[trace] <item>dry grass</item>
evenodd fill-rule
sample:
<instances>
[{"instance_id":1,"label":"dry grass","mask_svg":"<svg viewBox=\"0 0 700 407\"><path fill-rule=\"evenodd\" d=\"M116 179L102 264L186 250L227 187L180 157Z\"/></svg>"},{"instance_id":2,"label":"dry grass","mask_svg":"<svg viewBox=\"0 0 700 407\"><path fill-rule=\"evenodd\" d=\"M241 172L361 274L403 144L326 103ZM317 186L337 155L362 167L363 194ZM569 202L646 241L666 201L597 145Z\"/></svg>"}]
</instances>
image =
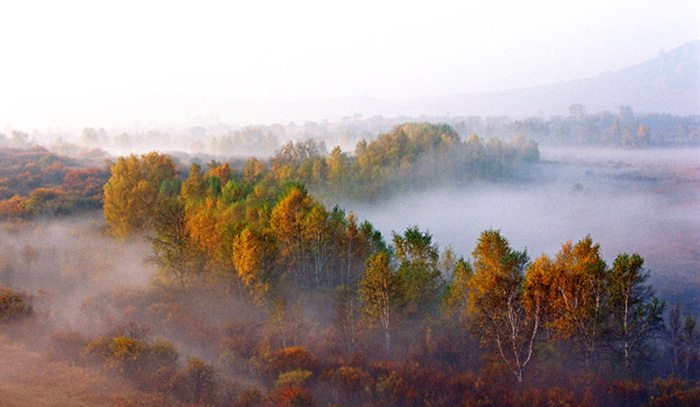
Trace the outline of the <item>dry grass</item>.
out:
<instances>
[{"instance_id":1,"label":"dry grass","mask_svg":"<svg viewBox=\"0 0 700 407\"><path fill-rule=\"evenodd\" d=\"M0 407L49 406L64 406L85 407L125 405L123 401L151 397L141 394L121 378L108 376L104 371L94 367L75 366L65 361L52 361L31 350L21 342L14 342L0 332Z\"/></svg>"}]
</instances>

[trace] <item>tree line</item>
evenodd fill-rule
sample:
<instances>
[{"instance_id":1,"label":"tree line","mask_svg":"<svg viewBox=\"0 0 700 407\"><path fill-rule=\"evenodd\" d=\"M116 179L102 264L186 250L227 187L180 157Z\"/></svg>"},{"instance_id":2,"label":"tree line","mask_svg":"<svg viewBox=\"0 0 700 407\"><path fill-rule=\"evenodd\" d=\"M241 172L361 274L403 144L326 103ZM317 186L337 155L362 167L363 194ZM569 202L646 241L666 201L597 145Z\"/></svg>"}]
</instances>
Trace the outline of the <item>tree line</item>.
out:
<instances>
[{"instance_id":1,"label":"tree line","mask_svg":"<svg viewBox=\"0 0 700 407\"><path fill-rule=\"evenodd\" d=\"M147 181L158 195L166 176L172 194L178 194L183 181L179 173L202 177L213 195L258 187L271 190L271 200L290 182L302 184L327 202L342 199L377 200L399 191L428 188L440 184L464 184L477 179L500 179L517 173L519 163L537 163L539 156L537 144L521 136L508 143L495 138L484 141L475 135L463 142L451 126L425 123L405 123L369 142L360 141L354 154L345 153L338 147L327 153L324 143L310 139L284 144L269 161L253 158L224 163L213 161L187 168L171 157L167 157L169 170L146 168L146 172L167 171ZM138 169L122 170L129 165L134 165L133 159L121 160L115 168L109 160L104 167L86 167L78 160L54 153L37 145L11 149L0 149L0 219L26 219L38 216L68 215L101 208L104 198L103 189L112 172L126 171L123 176L118 174L114 182L135 177ZM84 136L91 140L106 136L104 132L86 128ZM151 162L160 154L145 154L140 165L162 165ZM141 204L147 206L154 192L140 191L146 201Z\"/></svg>"},{"instance_id":2,"label":"tree line","mask_svg":"<svg viewBox=\"0 0 700 407\"><path fill-rule=\"evenodd\" d=\"M375 140L369 141L362 140L356 144L354 155L349 155L336 146L328 155L324 156L325 146L312 140L299 143L290 142L284 145L272 159L272 171L287 174L294 180L307 186L315 193L329 200L347 199L376 200L389 194L407 190L424 189L438 185L461 185L476 180L493 180L511 176L519 169L518 164L539 162L539 151L536 143L524 137L517 137L509 143L494 137L485 141L474 134L464 141L451 126L444 124L418 123L404 123L393 128L391 132L380 134Z\"/></svg>"},{"instance_id":3,"label":"tree line","mask_svg":"<svg viewBox=\"0 0 700 407\"><path fill-rule=\"evenodd\" d=\"M72 214L102 208L103 188L110 175L108 169L93 167L84 168L77 160L55 154L40 146L35 146L26 149L16 148L0 148L0 219L24 219L44 215L50 216Z\"/></svg>"},{"instance_id":4,"label":"tree line","mask_svg":"<svg viewBox=\"0 0 700 407\"><path fill-rule=\"evenodd\" d=\"M104 214L109 234L120 239L146 239L158 273L147 288L109 290L83 302L80 312L103 328L98 332L58 331L50 341L57 354L79 365L95 364L112 373L123 376L152 397L151 405L334 405L414 406L429 405L528 406L695 405L700 399L699 335L695 319L656 297L640 254L623 253L607 264L593 238L564 243L558 253L531 259L527 252L514 249L497 229L482 232L471 255L464 258L449 248L440 249L430 233L413 225L386 238L372 225L337 207L329 209L312 194L368 194L386 189L421 188L424 181L438 174L420 170L439 163L440 183L499 178L538 158L537 145L521 137L508 144L493 138L485 143L475 135L465 142L447 125L405 124L369 143L361 143L352 157L337 149L325 156L323 146L311 141L287 144L268 162L252 158L238 167L216 161L184 169L169 156L155 152L118 158L111 166L109 179L104 186ZM1 324L13 324L42 317L32 309L31 296L3 288L0 300Z\"/></svg>"},{"instance_id":5,"label":"tree line","mask_svg":"<svg viewBox=\"0 0 700 407\"><path fill-rule=\"evenodd\" d=\"M546 120L535 117L492 124L490 130L502 135L513 134L524 135L544 143L571 145L590 145L635 147L696 145L700 140L700 117L696 115L692 116L677 116L659 113L638 113L628 106L621 106L617 112L606 111L595 113L588 113L583 105L576 103L570 106L568 116L554 116ZM480 126L466 122L456 127L470 131L478 131Z\"/></svg>"},{"instance_id":6,"label":"tree line","mask_svg":"<svg viewBox=\"0 0 700 407\"><path fill-rule=\"evenodd\" d=\"M431 234L414 226L392 236L389 244L369 222L362 222L338 208L328 210L290 177L274 178L261 161L251 160L238 175L226 164L212 163L206 171L195 163L181 182L175 164L166 156L154 153L120 158L112 168L112 176L105 187L105 217L113 235L126 237L145 233L153 248L153 262L159 266L162 288L180 293L195 293L203 287L216 287L265 312L263 320L244 320L223 332L226 353L236 366L278 390L258 399L271 402L283 392L289 396L366 405L423 405L421 401L437 396L419 384L427 375L453 374L458 383L440 383L446 405L460 404L484 391L491 399L467 401L475 405L532 405L566 401L571 405L658 405L658 399L700 400L695 380L698 376L698 333L694 319L673 308L664 324L665 303L655 296L641 255L621 253L608 266L590 236L564 245L554 257L543 255L531 261L526 252L515 250L498 230L484 230L468 260L448 249L440 251ZM304 308L311 300L333 305L323 310L321 321L306 318ZM676 394L658 380L670 374L685 388ZM293 147L286 162L273 164L272 173L300 161ZM335 380L346 388L332 396L320 390ZM478 391L479 376L490 381ZM391 152L379 146L373 157ZM365 395L365 401L354 399L353 391ZM324 342L327 335L337 341L332 346ZM473 383L466 372L477 372ZM282 367L270 368L290 358Z\"/></svg>"}]
</instances>

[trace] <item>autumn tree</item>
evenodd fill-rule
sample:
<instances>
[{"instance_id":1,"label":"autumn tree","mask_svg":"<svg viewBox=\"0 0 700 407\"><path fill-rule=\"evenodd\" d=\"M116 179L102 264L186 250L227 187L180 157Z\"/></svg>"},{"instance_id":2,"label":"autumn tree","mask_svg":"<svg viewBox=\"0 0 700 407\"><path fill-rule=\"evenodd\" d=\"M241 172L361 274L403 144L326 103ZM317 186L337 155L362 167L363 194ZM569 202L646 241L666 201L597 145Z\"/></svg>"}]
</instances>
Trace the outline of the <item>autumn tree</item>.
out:
<instances>
[{"instance_id":1,"label":"autumn tree","mask_svg":"<svg viewBox=\"0 0 700 407\"><path fill-rule=\"evenodd\" d=\"M527 285L524 272L528 259L526 252L519 252L512 249L507 241L498 231L488 230L481 234L473 254L473 275L469 281L469 302L472 313L472 321L473 327L484 343L492 345L508 368L515 376L519 384L523 382L524 371L532 356L535 338L540 327L539 309L526 306L525 299Z\"/></svg>"},{"instance_id":2,"label":"autumn tree","mask_svg":"<svg viewBox=\"0 0 700 407\"><path fill-rule=\"evenodd\" d=\"M561 339L570 339L574 345L574 349L582 354L587 365L596 356L606 328L608 296L608 272L607 267L600 253L600 244L594 244L590 235L575 244L568 242L563 245L545 276L549 281L552 290L549 294L547 311L550 318L549 326L553 329L555 336Z\"/></svg>"},{"instance_id":3,"label":"autumn tree","mask_svg":"<svg viewBox=\"0 0 700 407\"><path fill-rule=\"evenodd\" d=\"M671 372L676 375L684 375L687 379L690 362L696 352L695 348L698 343L698 337L695 320L691 317L683 318L681 311L680 306L677 302L674 307L670 310L668 317L664 325L663 338L670 361Z\"/></svg>"},{"instance_id":4,"label":"autumn tree","mask_svg":"<svg viewBox=\"0 0 700 407\"><path fill-rule=\"evenodd\" d=\"M687 316L684 321L680 337L681 341L681 359L684 376L689 379L691 378L691 371L690 369L693 362L697 363L700 358L698 356L698 351L700 347L700 332L698 331L697 322L695 318Z\"/></svg>"},{"instance_id":5,"label":"autumn tree","mask_svg":"<svg viewBox=\"0 0 700 407\"><path fill-rule=\"evenodd\" d=\"M402 301L401 283L398 275L391 263L391 258L387 252L380 252L368 258L367 262L365 276L360 283L360 292L364 307L363 309L366 315L371 319L379 322L384 334L386 351L389 352L391 348L391 332L393 328L394 319Z\"/></svg>"},{"instance_id":6,"label":"autumn tree","mask_svg":"<svg viewBox=\"0 0 700 407\"><path fill-rule=\"evenodd\" d=\"M213 366L206 364L202 359L191 357L187 359L187 365L178 371L177 384L177 389L183 399L198 404L202 404L211 405L215 397L219 381Z\"/></svg>"},{"instance_id":7,"label":"autumn tree","mask_svg":"<svg viewBox=\"0 0 700 407\"><path fill-rule=\"evenodd\" d=\"M175 163L166 155L155 152L151 152L146 154L141 155L141 160L144 173L148 182L158 190L160 190L161 185L166 181L176 179L178 175Z\"/></svg>"},{"instance_id":8,"label":"autumn tree","mask_svg":"<svg viewBox=\"0 0 700 407\"><path fill-rule=\"evenodd\" d=\"M231 166L227 163L222 164L216 163L218 164L209 169L208 175L211 177L215 177L219 179L221 185L226 185L231 178L232 174Z\"/></svg>"},{"instance_id":9,"label":"autumn tree","mask_svg":"<svg viewBox=\"0 0 700 407\"><path fill-rule=\"evenodd\" d=\"M308 248L313 269L313 281L315 286L321 286L323 277L330 284L331 280L331 276L325 276L331 254L331 247L334 237L329 222L329 214L322 205L315 204L304 217L302 223L302 234L303 240Z\"/></svg>"},{"instance_id":10,"label":"autumn tree","mask_svg":"<svg viewBox=\"0 0 700 407\"><path fill-rule=\"evenodd\" d=\"M644 259L638 254L629 255L625 253L617 256L613 263L612 269L609 275L609 282L611 321L611 330L613 341L613 347L621 357L625 368L629 368L634 360L645 353L650 337L661 328L663 323L662 316L665 303L657 299L651 286L646 283L650 275L643 268Z\"/></svg>"},{"instance_id":11,"label":"autumn tree","mask_svg":"<svg viewBox=\"0 0 700 407\"><path fill-rule=\"evenodd\" d=\"M329 185L341 191L346 186L347 180L350 174L348 174L349 166L350 161L348 155L342 151L339 147L335 146L331 151L326 160L328 172L327 176Z\"/></svg>"},{"instance_id":12,"label":"autumn tree","mask_svg":"<svg viewBox=\"0 0 700 407\"><path fill-rule=\"evenodd\" d=\"M197 203L184 201L183 203L185 208L187 227L190 237L194 243L201 251L205 253L210 260L217 260L223 245L221 229L221 224L223 212L219 210L216 199L207 199Z\"/></svg>"},{"instance_id":13,"label":"autumn tree","mask_svg":"<svg viewBox=\"0 0 700 407\"><path fill-rule=\"evenodd\" d=\"M455 316L461 320L466 321L469 315L469 309L468 305L469 295L469 281L473 274L473 270L471 264L462 258L458 258L454 263L447 271L449 280L443 300L444 308L448 315Z\"/></svg>"},{"instance_id":14,"label":"autumn tree","mask_svg":"<svg viewBox=\"0 0 700 407\"><path fill-rule=\"evenodd\" d=\"M183 182L181 190L181 197L189 204L194 203L204 198L207 192L207 179L204 174L200 165L196 163L193 163L190 168L188 178Z\"/></svg>"},{"instance_id":15,"label":"autumn tree","mask_svg":"<svg viewBox=\"0 0 700 407\"><path fill-rule=\"evenodd\" d=\"M432 306L437 304L437 300L442 288L441 274L438 268L439 253L437 246L432 243L432 235L428 232L421 232L416 225L408 228L402 235L394 233L393 237L396 259L400 262L398 271L398 275L401 283L405 302L405 311L411 314L416 315Z\"/></svg>"},{"instance_id":16,"label":"autumn tree","mask_svg":"<svg viewBox=\"0 0 700 407\"><path fill-rule=\"evenodd\" d=\"M538 162L540 158L540 153L538 148L538 144L534 141L529 139L522 135L520 135L514 139L513 142L514 147L518 150L519 156L523 161L528 162Z\"/></svg>"},{"instance_id":17,"label":"autumn tree","mask_svg":"<svg viewBox=\"0 0 700 407\"><path fill-rule=\"evenodd\" d=\"M348 357L352 356L356 349L357 345L359 316L361 312L359 299L356 290L344 285L338 287L335 291L335 303L334 305L335 317L334 321L342 339L344 345L347 350Z\"/></svg>"},{"instance_id":18,"label":"autumn tree","mask_svg":"<svg viewBox=\"0 0 700 407\"><path fill-rule=\"evenodd\" d=\"M256 183L262 180L266 173L268 169L265 163L255 158L251 158L247 163L243 171L243 178L245 182L252 184Z\"/></svg>"},{"instance_id":19,"label":"autumn tree","mask_svg":"<svg viewBox=\"0 0 700 407\"><path fill-rule=\"evenodd\" d=\"M188 228L184 204L175 198L161 200L156 209L153 225L153 235L150 239L154 253L153 260L165 273L174 275L179 282L182 289L184 289L187 277L200 271L204 261L203 254L192 240Z\"/></svg>"},{"instance_id":20,"label":"autumn tree","mask_svg":"<svg viewBox=\"0 0 700 407\"><path fill-rule=\"evenodd\" d=\"M360 280L355 278L358 273L354 271L364 265L364 261L358 261L358 258L362 257L364 246L361 238L356 216L351 212L347 217L343 235L341 238L341 258L343 263L339 266L340 276L340 284L345 285L355 284Z\"/></svg>"},{"instance_id":21,"label":"autumn tree","mask_svg":"<svg viewBox=\"0 0 700 407\"><path fill-rule=\"evenodd\" d=\"M132 155L126 158L122 157L111 167L112 176L105 186L104 214L106 219L111 228L111 233L118 236L124 236L144 228L146 224L149 210L155 202L156 192L146 180L138 157Z\"/></svg>"},{"instance_id":22,"label":"autumn tree","mask_svg":"<svg viewBox=\"0 0 700 407\"><path fill-rule=\"evenodd\" d=\"M238 274L238 278L258 296L262 295L269 290L274 281L274 265L277 253L277 249L275 240L271 233L265 232L259 232L247 227L233 240L232 261L234 266Z\"/></svg>"},{"instance_id":23,"label":"autumn tree","mask_svg":"<svg viewBox=\"0 0 700 407\"><path fill-rule=\"evenodd\" d=\"M280 254L294 272L298 282L302 282L307 266L307 260L308 248L305 244L304 231L304 219L311 210L313 206L313 201L304 189L297 186L291 186L284 196L272 210L270 221L270 225L277 238Z\"/></svg>"},{"instance_id":24,"label":"autumn tree","mask_svg":"<svg viewBox=\"0 0 700 407\"><path fill-rule=\"evenodd\" d=\"M273 332L278 335L281 341L282 348L286 350L291 345L290 351L296 347L300 336L305 329L302 318L302 311L300 302L290 304L285 296L281 295L277 292L271 293L269 303L269 316L268 323Z\"/></svg>"},{"instance_id":25,"label":"autumn tree","mask_svg":"<svg viewBox=\"0 0 700 407\"><path fill-rule=\"evenodd\" d=\"M640 124L637 133L637 141L642 144L649 144L651 140L649 127L648 126L644 124Z\"/></svg>"},{"instance_id":26,"label":"autumn tree","mask_svg":"<svg viewBox=\"0 0 700 407\"><path fill-rule=\"evenodd\" d=\"M380 232L376 230L370 222L364 221L359 224L356 216L352 212L345 217L344 212L336 207L330 214L328 226L332 236L331 249L332 247L331 264L328 271L333 272L329 277L331 285L339 285L356 286L362 278L367 258L376 252L389 250Z\"/></svg>"},{"instance_id":27,"label":"autumn tree","mask_svg":"<svg viewBox=\"0 0 700 407\"><path fill-rule=\"evenodd\" d=\"M32 316L34 311L32 306L30 303L30 297L23 293L12 290L3 286L0 286L0 323L8 323L23 319Z\"/></svg>"},{"instance_id":28,"label":"autumn tree","mask_svg":"<svg viewBox=\"0 0 700 407\"><path fill-rule=\"evenodd\" d=\"M121 157L111 168L112 175L105 186L104 209L105 218L110 227L110 231L113 235L124 237L149 227L155 210L158 194L163 183L176 177L172 160L166 156L155 153L150 153L139 157L133 154L127 157Z\"/></svg>"}]
</instances>

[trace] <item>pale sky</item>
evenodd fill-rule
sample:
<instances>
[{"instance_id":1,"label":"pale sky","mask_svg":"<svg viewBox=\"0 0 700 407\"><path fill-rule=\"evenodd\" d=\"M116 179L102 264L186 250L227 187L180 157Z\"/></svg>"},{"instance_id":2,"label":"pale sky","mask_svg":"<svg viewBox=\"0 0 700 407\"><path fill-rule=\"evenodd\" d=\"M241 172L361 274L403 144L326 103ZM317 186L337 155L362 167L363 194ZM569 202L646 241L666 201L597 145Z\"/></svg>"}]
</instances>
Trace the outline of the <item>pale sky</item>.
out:
<instances>
[{"instance_id":1,"label":"pale sky","mask_svg":"<svg viewBox=\"0 0 700 407\"><path fill-rule=\"evenodd\" d=\"M219 115L222 119L235 118L229 101L288 102L359 96L399 100L525 87L583 78L632 66L700 37L700 4L697 0L649 1L459 1L399 2L365 1L199 1L187 3L172 1L5 1L0 7L0 130L7 123L23 129L57 126L123 126L135 121L183 121L192 116Z\"/></svg>"}]
</instances>

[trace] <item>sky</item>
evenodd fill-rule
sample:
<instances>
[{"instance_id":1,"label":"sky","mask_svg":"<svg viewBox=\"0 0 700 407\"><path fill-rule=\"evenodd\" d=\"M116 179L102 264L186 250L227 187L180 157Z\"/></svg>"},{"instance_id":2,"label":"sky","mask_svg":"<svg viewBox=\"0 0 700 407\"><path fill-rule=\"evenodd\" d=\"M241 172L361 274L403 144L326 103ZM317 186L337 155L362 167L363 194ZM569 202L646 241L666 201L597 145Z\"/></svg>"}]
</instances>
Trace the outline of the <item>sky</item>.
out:
<instances>
[{"instance_id":1,"label":"sky","mask_svg":"<svg viewBox=\"0 0 700 407\"><path fill-rule=\"evenodd\" d=\"M24 129L56 126L99 127L126 125L137 119L146 122L181 121L195 117L217 116L224 120L241 120L234 112L247 106L359 97L405 100L534 86L587 77L637 64L700 37L700 4L697 0L651 1L432 1L428 2L344 1L189 1L27 1L2 2L0 9L0 132L5 124ZM264 121L264 115L250 116Z\"/></svg>"}]
</instances>

